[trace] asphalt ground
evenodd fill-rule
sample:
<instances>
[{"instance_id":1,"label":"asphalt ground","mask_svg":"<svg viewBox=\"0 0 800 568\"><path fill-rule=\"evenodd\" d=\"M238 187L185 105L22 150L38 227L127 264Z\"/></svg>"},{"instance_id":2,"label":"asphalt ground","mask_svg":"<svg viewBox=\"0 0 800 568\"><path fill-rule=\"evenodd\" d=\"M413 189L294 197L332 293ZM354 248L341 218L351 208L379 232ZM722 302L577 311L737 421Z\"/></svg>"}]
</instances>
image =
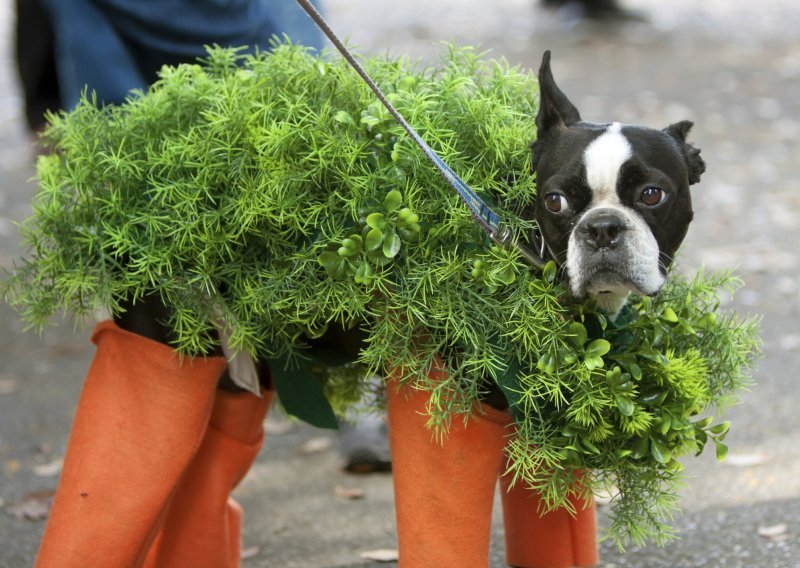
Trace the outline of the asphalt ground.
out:
<instances>
[{"instance_id":1,"label":"asphalt ground","mask_svg":"<svg viewBox=\"0 0 800 568\"><path fill-rule=\"evenodd\" d=\"M609 543L602 543L602 566L648 568L800 568L800 392L795 383L800 365L800 244L800 41L800 4L789 0L744 1L630 0L623 5L639 11L646 21L612 25L580 22L571 11L547 12L530 0L408 0L391 4L366 0L329 0L324 3L334 27L366 53L385 52L429 61L442 52L441 40L480 46L520 66L535 69L544 49L552 49L555 78L588 120L634 122L659 127L687 118L697 123L690 139L701 148L709 170L693 190L696 216L680 258L682 271L735 267L746 285L728 307L763 316L764 357L755 371L755 386L728 415L734 426L728 440L731 452L727 462L719 465L710 454L687 462L687 483L682 495L683 514L674 519L681 539L665 547L631 548L623 555ZM396 548L390 475L352 476L341 472L333 434L272 417L268 421L268 439L258 461L235 494L246 509L244 566L271 568L329 568L383 565L361 558L364 551ZM93 352L86 329L76 329L69 320L58 322L41 337L27 331L7 305L0 310L0 568L30 566L45 522L19 517L23 511L37 518L36 495L54 487L80 385ZM14 222L26 216L34 192L31 141L24 129L12 58L12 2L0 0L0 193L0 266L7 268L20 251ZM495 514L491 567L503 567L501 519ZM363 499L348 499L348 489L363 491Z\"/></svg>"}]
</instances>

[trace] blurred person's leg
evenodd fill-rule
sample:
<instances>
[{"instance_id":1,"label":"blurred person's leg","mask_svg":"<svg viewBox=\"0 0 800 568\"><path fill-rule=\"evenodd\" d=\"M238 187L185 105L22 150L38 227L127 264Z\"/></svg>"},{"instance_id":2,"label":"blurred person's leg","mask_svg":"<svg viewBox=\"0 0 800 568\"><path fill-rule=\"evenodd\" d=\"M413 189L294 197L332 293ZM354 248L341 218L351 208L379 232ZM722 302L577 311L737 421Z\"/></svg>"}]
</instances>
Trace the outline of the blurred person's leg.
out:
<instances>
[{"instance_id":1,"label":"blurred person's leg","mask_svg":"<svg viewBox=\"0 0 800 568\"><path fill-rule=\"evenodd\" d=\"M591 20L607 21L618 20L624 21L628 20L641 21L645 19L643 15L637 11L629 10L620 6L617 0L541 0L542 5L548 9L557 10L566 20L579 20L585 18Z\"/></svg>"},{"instance_id":2,"label":"blurred person's leg","mask_svg":"<svg viewBox=\"0 0 800 568\"><path fill-rule=\"evenodd\" d=\"M388 427L385 416L375 413L369 413L351 420L343 420L339 422L339 439L337 445L338 452L343 462L343 470L352 473L362 473L387 472L391 470L391 455L388 438Z\"/></svg>"},{"instance_id":3,"label":"blurred person's leg","mask_svg":"<svg viewBox=\"0 0 800 568\"><path fill-rule=\"evenodd\" d=\"M44 115L46 111L55 111L61 107L55 59L55 50L53 32L49 17L39 0L16 0L16 26L15 57L23 99L26 119L29 129L33 132L39 131L45 124Z\"/></svg>"},{"instance_id":4,"label":"blurred person's leg","mask_svg":"<svg viewBox=\"0 0 800 568\"><path fill-rule=\"evenodd\" d=\"M194 62L206 56L206 46L213 45L243 47L242 54L268 50L271 42L276 36L288 35L292 41L316 48L322 47L321 34L293 0L229 0L223 3L216 0L92 0L103 12L127 44L146 80L152 82L163 64L175 65L186 62Z\"/></svg>"},{"instance_id":5,"label":"blurred person's leg","mask_svg":"<svg viewBox=\"0 0 800 568\"><path fill-rule=\"evenodd\" d=\"M295 41L314 47L321 47L321 37L310 19L306 17L294 3L287 0L233 0L222 3L215 0L41 0L52 20L55 35L56 59L63 106L72 109L86 86L97 93L101 104L121 104L131 89L144 89L155 80L158 71L164 64L175 65L186 62L195 62L206 55L206 46L213 45L244 47L243 53L269 49L271 38L284 33Z\"/></svg>"},{"instance_id":6,"label":"blurred person's leg","mask_svg":"<svg viewBox=\"0 0 800 568\"><path fill-rule=\"evenodd\" d=\"M90 0L42 0L52 22L55 39L55 56L62 106L67 109L74 108L87 86L98 95L99 102L105 104L121 103L132 89L145 89L147 84L125 42L107 16Z\"/></svg>"}]
</instances>

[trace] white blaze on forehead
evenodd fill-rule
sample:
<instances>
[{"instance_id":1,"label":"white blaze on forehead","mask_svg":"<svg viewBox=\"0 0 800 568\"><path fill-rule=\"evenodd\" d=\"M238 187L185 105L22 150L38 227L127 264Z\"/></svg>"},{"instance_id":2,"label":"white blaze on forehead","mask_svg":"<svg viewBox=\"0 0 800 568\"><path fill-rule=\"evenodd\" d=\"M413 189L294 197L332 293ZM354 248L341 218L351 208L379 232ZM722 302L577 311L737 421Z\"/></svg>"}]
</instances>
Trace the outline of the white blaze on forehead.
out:
<instances>
[{"instance_id":1,"label":"white blaze on forehead","mask_svg":"<svg viewBox=\"0 0 800 568\"><path fill-rule=\"evenodd\" d=\"M606 203L620 203L616 190L618 175L622 166L632 155L632 149L629 142L621 132L621 123L612 123L602 135L589 144L584 152L584 161L588 184L593 193L593 204Z\"/></svg>"}]
</instances>

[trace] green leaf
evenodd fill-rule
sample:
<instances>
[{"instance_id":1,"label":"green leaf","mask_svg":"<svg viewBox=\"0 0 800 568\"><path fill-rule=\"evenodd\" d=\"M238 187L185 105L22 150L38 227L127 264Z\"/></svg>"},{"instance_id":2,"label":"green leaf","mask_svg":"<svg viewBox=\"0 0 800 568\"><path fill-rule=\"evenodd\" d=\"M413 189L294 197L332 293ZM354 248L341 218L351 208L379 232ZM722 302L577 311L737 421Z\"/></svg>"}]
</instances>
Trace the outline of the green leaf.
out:
<instances>
[{"instance_id":1,"label":"green leaf","mask_svg":"<svg viewBox=\"0 0 800 568\"><path fill-rule=\"evenodd\" d=\"M567 334L567 338L571 344L575 346L576 349L582 350L587 338L587 331L584 325L578 322L573 322L568 327Z\"/></svg>"},{"instance_id":2,"label":"green leaf","mask_svg":"<svg viewBox=\"0 0 800 568\"><path fill-rule=\"evenodd\" d=\"M522 419L524 415L523 409L519 405L522 395L518 381L518 378L521 371L521 366L518 360L513 358L506 369L497 375L496 383L505 396L512 414L518 419Z\"/></svg>"},{"instance_id":3,"label":"green leaf","mask_svg":"<svg viewBox=\"0 0 800 568\"><path fill-rule=\"evenodd\" d=\"M613 387L618 388L619 385L622 378L622 374L620 366L615 366L614 368L606 372L606 379Z\"/></svg>"},{"instance_id":4,"label":"green leaf","mask_svg":"<svg viewBox=\"0 0 800 568\"><path fill-rule=\"evenodd\" d=\"M556 358L553 354L548 352L543 355L537 362L537 368L544 372L551 373L555 371L557 367L557 362Z\"/></svg>"},{"instance_id":5,"label":"green leaf","mask_svg":"<svg viewBox=\"0 0 800 568\"><path fill-rule=\"evenodd\" d=\"M586 349L587 355L599 357L603 356L609 352L611 348L611 344L607 340L603 339L596 339L589 343Z\"/></svg>"},{"instance_id":6,"label":"green leaf","mask_svg":"<svg viewBox=\"0 0 800 568\"><path fill-rule=\"evenodd\" d=\"M296 360L294 365L290 365L286 356L271 361L270 368L272 377L279 392L280 401L286 412L317 427L331 429L338 429L338 422L334 413L323 392L323 382L313 369L313 362L305 359Z\"/></svg>"},{"instance_id":7,"label":"green leaf","mask_svg":"<svg viewBox=\"0 0 800 568\"><path fill-rule=\"evenodd\" d=\"M346 257L351 257L358 254L360 251L360 243L350 238L347 238L342 241L342 246L337 250L339 256Z\"/></svg>"},{"instance_id":8,"label":"green leaf","mask_svg":"<svg viewBox=\"0 0 800 568\"><path fill-rule=\"evenodd\" d=\"M356 123L352 116L347 112L343 110L339 110L334 116L334 120L340 123L355 126Z\"/></svg>"},{"instance_id":9,"label":"green leaf","mask_svg":"<svg viewBox=\"0 0 800 568\"><path fill-rule=\"evenodd\" d=\"M679 472L683 470L684 468L683 464L682 464L677 460L673 458L670 461L667 465L668 470L675 472Z\"/></svg>"},{"instance_id":10,"label":"green leaf","mask_svg":"<svg viewBox=\"0 0 800 568\"><path fill-rule=\"evenodd\" d=\"M730 428L731 424L729 421L726 421L721 423L710 428L709 432L715 435L720 436L727 434Z\"/></svg>"},{"instance_id":11,"label":"green leaf","mask_svg":"<svg viewBox=\"0 0 800 568\"><path fill-rule=\"evenodd\" d=\"M383 241L384 237L383 233L380 229L376 228L372 228L366 235L365 243L366 249L371 251L376 250L380 247Z\"/></svg>"},{"instance_id":12,"label":"green leaf","mask_svg":"<svg viewBox=\"0 0 800 568\"><path fill-rule=\"evenodd\" d=\"M392 262L391 258L386 257L381 247L378 247L378 249L367 252L367 257L372 264L379 266L384 266Z\"/></svg>"},{"instance_id":13,"label":"green leaf","mask_svg":"<svg viewBox=\"0 0 800 568\"><path fill-rule=\"evenodd\" d=\"M361 118L361 122L369 126L375 126L381 123L383 119L373 116L366 111L363 112Z\"/></svg>"},{"instance_id":14,"label":"green leaf","mask_svg":"<svg viewBox=\"0 0 800 568\"><path fill-rule=\"evenodd\" d=\"M604 367L604 362L603 358L599 356L587 355L584 360L584 366L590 370L600 369Z\"/></svg>"},{"instance_id":15,"label":"green leaf","mask_svg":"<svg viewBox=\"0 0 800 568\"><path fill-rule=\"evenodd\" d=\"M697 449L696 456L701 455L707 443L708 439L707 433L703 430L696 430L694 434Z\"/></svg>"},{"instance_id":16,"label":"green leaf","mask_svg":"<svg viewBox=\"0 0 800 568\"><path fill-rule=\"evenodd\" d=\"M322 266L327 270L334 270L338 265L341 259L340 255L335 252L324 252L318 256L318 263Z\"/></svg>"},{"instance_id":17,"label":"green leaf","mask_svg":"<svg viewBox=\"0 0 800 568\"><path fill-rule=\"evenodd\" d=\"M396 256L399 252L401 248L401 239L396 233L392 232L389 237L384 239L383 246L383 251L384 255L388 258L392 258Z\"/></svg>"},{"instance_id":18,"label":"green leaf","mask_svg":"<svg viewBox=\"0 0 800 568\"><path fill-rule=\"evenodd\" d=\"M630 393L633 389L633 383L629 380L630 376L627 372L620 377L620 378L618 383L616 387L617 390L624 393Z\"/></svg>"},{"instance_id":19,"label":"green leaf","mask_svg":"<svg viewBox=\"0 0 800 568\"><path fill-rule=\"evenodd\" d=\"M634 414L635 406L633 402L630 398L618 395L615 395L615 401L618 409L623 416L630 417Z\"/></svg>"},{"instance_id":20,"label":"green leaf","mask_svg":"<svg viewBox=\"0 0 800 568\"><path fill-rule=\"evenodd\" d=\"M662 315L663 320L671 323L675 323L679 321L679 319L677 315L672 308L668 307L664 311Z\"/></svg>"},{"instance_id":21,"label":"green leaf","mask_svg":"<svg viewBox=\"0 0 800 568\"><path fill-rule=\"evenodd\" d=\"M661 419L660 427L659 430L662 435L666 435L670 429L672 425L672 417L668 414L664 414Z\"/></svg>"},{"instance_id":22,"label":"green leaf","mask_svg":"<svg viewBox=\"0 0 800 568\"><path fill-rule=\"evenodd\" d=\"M717 315L713 312L709 312L704 315L699 321L697 325L700 329L707 330L713 328L717 321Z\"/></svg>"},{"instance_id":23,"label":"green leaf","mask_svg":"<svg viewBox=\"0 0 800 568\"><path fill-rule=\"evenodd\" d=\"M416 85L418 81L416 77L412 76L406 76L400 80L397 84L397 91L408 91L413 89Z\"/></svg>"},{"instance_id":24,"label":"green leaf","mask_svg":"<svg viewBox=\"0 0 800 568\"><path fill-rule=\"evenodd\" d=\"M692 424L698 429L704 429L708 427L711 423L713 421L713 417L707 417L703 419L695 422Z\"/></svg>"},{"instance_id":25,"label":"green leaf","mask_svg":"<svg viewBox=\"0 0 800 568\"><path fill-rule=\"evenodd\" d=\"M671 453L667 446L655 440L652 440L650 450L651 448L651 454L655 460L659 463L663 464L667 464L672 458Z\"/></svg>"},{"instance_id":26,"label":"green leaf","mask_svg":"<svg viewBox=\"0 0 800 568\"><path fill-rule=\"evenodd\" d=\"M592 454L599 455L601 452L599 448L595 445L588 439L584 438L581 442L583 446L589 450Z\"/></svg>"},{"instance_id":27,"label":"green leaf","mask_svg":"<svg viewBox=\"0 0 800 568\"><path fill-rule=\"evenodd\" d=\"M403 227L413 231L419 231L419 227L418 222L420 219L419 215L408 208L404 208L399 211L397 218L397 223L399 227Z\"/></svg>"},{"instance_id":28,"label":"green leaf","mask_svg":"<svg viewBox=\"0 0 800 568\"><path fill-rule=\"evenodd\" d=\"M354 279L356 283L363 284L370 284L374 279L374 274L373 270L371 266L368 262L364 262L359 265L356 271Z\"/></svg>"},{"instance_id":29,"label":"green leaf","mask_svg":"<svg viewBox=\"0 0 800 568\"><path fill-rule=\"evenodd\" d=\"M640 401L644 404L649 405L658 404L658 398L662 395L662 391L651 391L646 394L641 396Z\"/></svg>"},{"instance_id":30,"label":"green leaf","mask_svg":"<svg viewBox=\"0 0 800 568\"><path fill-rule=\"evenodd\" d=\"M729 449L728 446L721 442L714 440L716 448L716 456L717 460L721 462L725 460L728 454Z\"/></svg>"},{"instance_id":31,"label":"green leaf","mask_svg":"<svg viewBox=\"0 0 800 568\"><path fill-rule=\"evenodd\" d=\"M634 442L632 450L633 451L632 456L636 459L640 459L646 456L650 449L650 439L647 437L641 437Z\"/></svg>"},{"instance_id":32,"label":"green leaf","mask_svg":"<svg viewBox=\"0 0 800 568\"><path fill-rule=\"evenodd\" d=\"M375 212L367 216L366 222L368 226L374 229L383 230L386 226L386 220L384 214Z\"/></svg>"},{"instance_id":33,"label":"green leaf","mask_svg":"<svg viewBox=\"0 0 800 568\"><path fill-rule=\"evenodd\" d=\"M387 213L391 213L398 209L402 203L402 195L400 191L396 190L391 190L386 196L384 200L384 208Z\"/></svg>"},{"instance_id":34,"label":"green leaf","mask_svg":"<svg viewBox=\"0 0 800 568\"><path fill-rule=\"evenodd\" d=\"M557 272L557 266L555 262L551 260L546 263L542 271L542 279L549 283L553 283L555 280Z\"/></svg>"},{"instance_id":35,"label":"green leaf","mask_svg":"<svg viewBox=\"0 0 800 568\"><path fill-rule=\"evenodd\" d=\"M515 271L512 266L506 266L500 271L493 275L496 280L506 285L510 285L515 281L516 277Z\"/></svg>"}]
</instances>

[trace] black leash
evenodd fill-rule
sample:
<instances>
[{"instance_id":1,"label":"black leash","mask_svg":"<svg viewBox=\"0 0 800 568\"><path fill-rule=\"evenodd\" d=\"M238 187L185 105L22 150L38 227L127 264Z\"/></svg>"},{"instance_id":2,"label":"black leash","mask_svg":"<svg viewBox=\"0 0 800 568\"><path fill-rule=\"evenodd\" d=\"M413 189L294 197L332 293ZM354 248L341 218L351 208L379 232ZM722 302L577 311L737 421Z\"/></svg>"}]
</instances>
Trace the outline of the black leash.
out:
<instances>
[{"instance_id":1,"label":"black leash","mask_svg":"<svg viewBox=\"0 0 800 568\"><path fill-rule=\"evenodd\" d=\"M328 38L369 87L399 124L401 125L443 176L457 192L469 209L473 218L493 241L504 248L514 247L530 265L538 270L542 269L546 263L544 242L540 244L538 252L513 239L512 231L502 223L501 217L490 208L435 152L393 106L380 89L334 32L309 0L295 0Z\"/></svg>"}]
</instances>

